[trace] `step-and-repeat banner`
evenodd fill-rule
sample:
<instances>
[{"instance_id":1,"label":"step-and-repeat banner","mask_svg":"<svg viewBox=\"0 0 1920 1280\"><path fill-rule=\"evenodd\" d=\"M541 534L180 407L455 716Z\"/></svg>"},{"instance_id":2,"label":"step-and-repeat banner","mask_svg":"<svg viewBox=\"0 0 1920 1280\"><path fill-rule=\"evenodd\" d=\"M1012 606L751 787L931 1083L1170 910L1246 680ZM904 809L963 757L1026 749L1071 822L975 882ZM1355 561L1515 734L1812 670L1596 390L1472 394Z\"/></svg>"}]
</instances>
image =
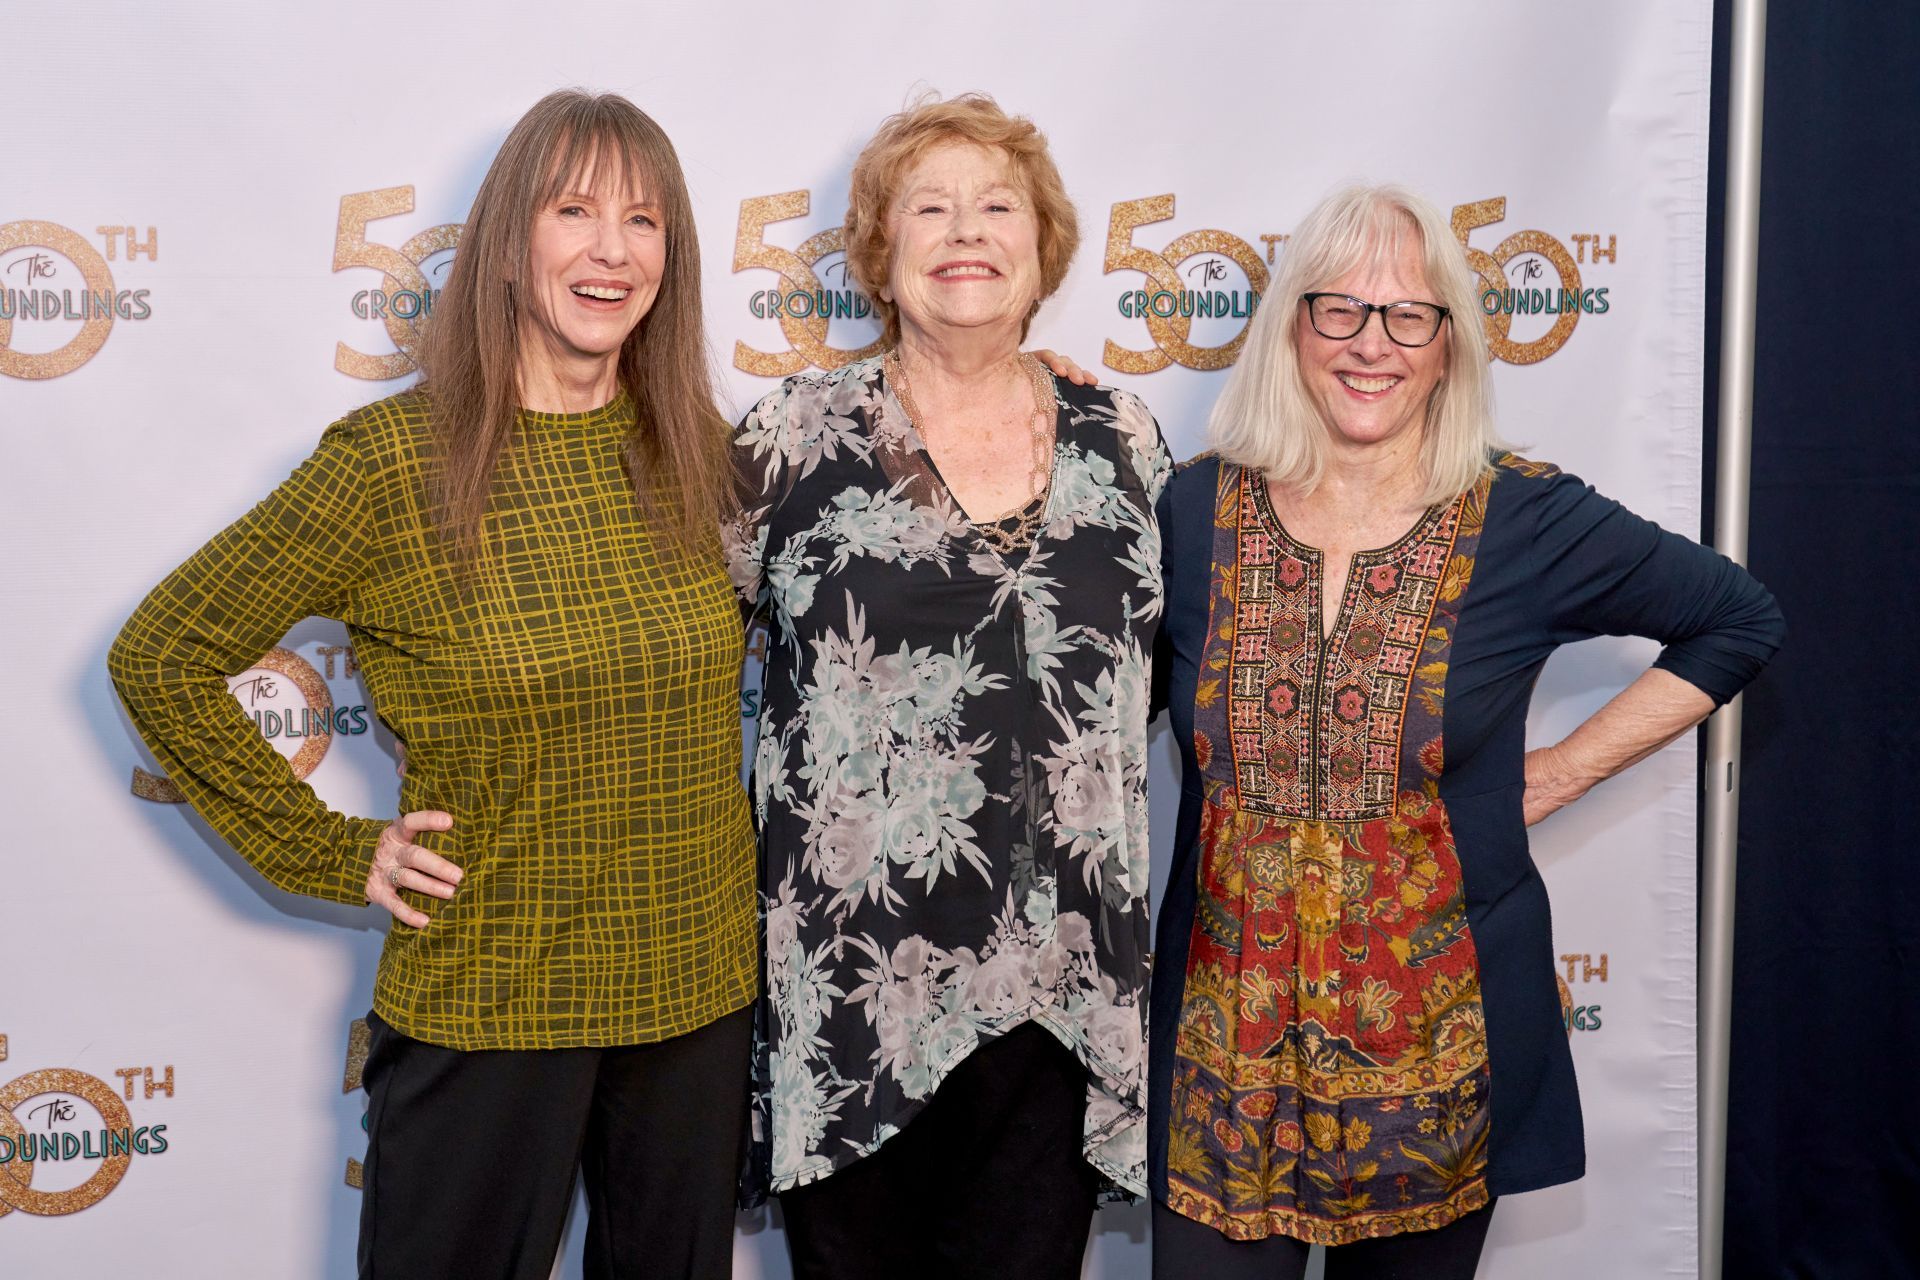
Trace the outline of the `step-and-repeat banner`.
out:
<instances>
[{"instance_id":1,"label":"step-and-repeat banner","mask_svg":"<svg viewBox=\"0 0 1920 1280\"><path fill-rule=\"evenodd\" d=\"M0 169L0 522L6 549L0 740L7 799L0 979L0 1272L12 1276L329 1277L351 1273L365 1101L356 1084L383 916L283 895L238 861L159 777L119 711L102 666L116 629L151 583L283 477L338 414L406 385L412 321L430 312L480 176L512 121L549 89L570 83L624 92L660 120L681 150L698 212L712 345L736 413L787 375L867 354L878 330L847 278L838 232L851 160L879 121L920 91L986 90L1045 129L1084 223L1083 249L1033 335L1146 398L1181 458L1203 449L1203 423L1297 218L1341 180L1404 181L1452 212L1453 234L1479 277L1505 435L1676 531L1697 532L1710 5L1701 0L1561 6L1502 0L1088 6L715 3L252 6L15 0L3 29L12 82ZM1694 761L1688 740L1535 829L1532 847L1553 892L1555 952L1584 1101L1590 1158L1586 1180L1501 1204L1483 1277L1642 1277L1694 1273ZM265 734L336 809L386 816L397 804L393 754L341 627L309 619L232 685ZM1602 640L1557 655L1535 698L1534 740L1558 738L1645 666L1650 645ZM1087 1274L1108 1279L1148 1275L1145 1210L1113 1205L1099 1214ZM738 1275L786 1276L778 1216L742 1217ZM1173 816L1173 752L1161 733L1153 810L1162 852ZM578 1217L559 1267L577 1275Z\"/></svg>"}]
</instances>

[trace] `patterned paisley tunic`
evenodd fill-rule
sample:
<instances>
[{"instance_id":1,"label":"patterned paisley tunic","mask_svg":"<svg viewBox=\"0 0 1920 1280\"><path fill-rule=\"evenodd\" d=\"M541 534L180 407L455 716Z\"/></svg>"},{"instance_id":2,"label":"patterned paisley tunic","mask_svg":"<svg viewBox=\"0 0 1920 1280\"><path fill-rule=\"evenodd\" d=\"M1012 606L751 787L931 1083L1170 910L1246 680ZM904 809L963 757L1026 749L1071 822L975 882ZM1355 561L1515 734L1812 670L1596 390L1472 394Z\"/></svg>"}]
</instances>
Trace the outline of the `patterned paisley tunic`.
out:
<instances>
[{"instance_id":1,"label":"patterned paisley tunic","mask_svg":"<svg viewBox=\"0 0 1920 1280\"><path fill-rule=\"evenodd\" d=\"M1321 637L1321 554L1288 536L1258 475L1208 457L1182 469L1162 510L1168 550L1171 710L1184 764L1182 803L1156 958L1151 1094L1154 1192L1174 1210L1241 1240L1280 1234L1327 1245L1443 1225L1497 1196L1574 1179L1585 1167L1578 1104L1554 978L1546 890L1528 854L1521 807L1526 706L1542 664L1558 644L1600 634L1648 634L1668 643L1657 663L1724 703L1758 670L1780 641L1779 616L1765 590L1723 557L1640 519L1558 470L1503 454L1473 491L1429 511L1394 545L1355 555L1331 636Z\"/></svg>"},{"instance_id":2,"label":"patterned paisley tunic","mask_svg":"<svg viewBox=\"0 0 1920 1280\"><path fill-rule=\"evenodd\" d=\"M753 791L760 826L767 974L756 1133L759 1174L776 1192L820 1179L872 1152L913 1118L954 1068L981 1044L1031 1020L1044 1025L1089 1071L1084 1155L1110 1183L1145 1194L1145 1031L1149 886L1146 731L1153 643L1163 607L1156 503L1172 468L1155 423L1138 399L1116 390L1057 386L1056 448L1045 524L1024 553L1001 554L976 532L948 492L874 359L787 382L746 416L735 437L744 511L727 549L743 601L766 608L770 629Z\"/></svg>"}]
</instances>

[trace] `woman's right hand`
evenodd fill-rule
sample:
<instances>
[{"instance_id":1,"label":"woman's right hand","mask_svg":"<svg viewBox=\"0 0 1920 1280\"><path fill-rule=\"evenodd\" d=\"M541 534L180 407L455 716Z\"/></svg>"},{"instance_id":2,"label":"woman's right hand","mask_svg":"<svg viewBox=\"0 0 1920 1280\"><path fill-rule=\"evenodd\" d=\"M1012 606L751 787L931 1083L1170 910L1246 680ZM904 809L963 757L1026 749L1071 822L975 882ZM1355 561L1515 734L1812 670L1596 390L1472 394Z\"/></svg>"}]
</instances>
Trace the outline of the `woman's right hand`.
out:
<instances>
[{"instance_id":1,"label":"woman's right hand","mask_svg":"<svg viewBox=\"0 0 1920 1280\"><path fill-rule=\"evenodd\" d=\"M459 867L430 850L413 843L413 836L420 831L449 831L454 823L450 815L440 811L415 811L396 818L381 832L367 877L366 894L368 901L389 911L397 921L415 928L424 928L431 917L409 906L398 891L406 889L446 899L451 898L464 873Z\"/></svg>"},{"instance_id":2,"label":"woman's right hand","mask_svg":"<svg viewBox=\"0 0 1920 1280\"><path fill-rule=\"evenodd\" d=\"M1099 376L1083 368L1070 358L1048 349L1035 349L1030 353L1054 374L1078 386L1088 386L1097 385Z\"/></svg>"}]
</instances>

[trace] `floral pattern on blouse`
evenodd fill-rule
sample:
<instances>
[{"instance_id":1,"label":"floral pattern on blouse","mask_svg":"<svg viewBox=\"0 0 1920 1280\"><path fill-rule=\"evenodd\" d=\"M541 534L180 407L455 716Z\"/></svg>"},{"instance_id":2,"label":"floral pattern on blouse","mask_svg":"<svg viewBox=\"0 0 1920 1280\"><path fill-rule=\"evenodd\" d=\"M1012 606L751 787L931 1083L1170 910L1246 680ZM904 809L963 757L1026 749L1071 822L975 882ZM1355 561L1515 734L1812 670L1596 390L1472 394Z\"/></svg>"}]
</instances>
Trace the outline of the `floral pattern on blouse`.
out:
<instances>
[{"instance_id":1,"label":"floral pattern on blouse","mask_svg":"<svg viewBox=\"0 0 1920 1280\"><path fill-rule=\"evenodd\" d=\"M761 836L767 974L754 1129L758 1174L775 1192L817 1180L875 1150L925 1106L945 1077L977 1047L1031 1019L1047 1027L1088 1069L1084 1155L1115 1188L1143 1195L1148 928L1147 727L1152 647L1163 603L1155 506L1171 464L1154 420L1137 398L1117 390L1056 385L1056 445L1044 524L1028 549L1004 555L978 535L946 488L874 359L788 381L749 412L734 437L743 513L726 533L728 560L744 603L767 616L770 632L752 793Z\"/></svg>"}]
</instances>

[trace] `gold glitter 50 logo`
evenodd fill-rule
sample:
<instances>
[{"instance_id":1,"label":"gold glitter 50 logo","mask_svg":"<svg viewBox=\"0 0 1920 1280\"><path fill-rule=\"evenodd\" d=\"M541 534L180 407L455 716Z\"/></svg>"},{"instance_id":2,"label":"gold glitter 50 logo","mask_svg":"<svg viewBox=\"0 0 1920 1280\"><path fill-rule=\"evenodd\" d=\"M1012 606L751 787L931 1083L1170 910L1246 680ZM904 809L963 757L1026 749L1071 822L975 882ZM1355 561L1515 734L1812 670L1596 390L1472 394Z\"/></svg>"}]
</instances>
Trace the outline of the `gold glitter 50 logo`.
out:
<instances>
[{"instance_id":1,"label":"gold glitter 50 logo","mask_svg":"<svg viewBox=\"0 0 1920 1280\"><path fill-rule=\"evenodd\" d=\"M103 225L94 229L103 239L104 254L80 234L55 223L29 220L0 224L0 374L22 379L46 379L68 374L91 360L108 340L115 320L144 321L152 316L148 289L119 289L108 263L117 259L123 237L129 264L140 254L157 261L157 229L148 226L143 241L133 226Z\"/></svg>"},{"instance_id":2,"label":"gold glitter 50 logo","mask_svg":"<svg viewBox=\"0 0 1920 1280\"><path fill-rule=\"evenodd\" d=\"M1145 276L1146 287L1120 294L1118 306L1121 316L1144 319L1155 348L1138 352L1106 340L1102 361L1119 372L1138 374L1155 372L1175 363L1194 370L1220 370L1234 363L1245 340L1247 325L1268 282L1267 264L1272 261L1273 245L1286 237L1267 235L1267 262L1263 262L1246 241L1222 231L1209 229L1184 233L1156 252L1133 243L1136 228L1170 220L1175 213L1175 196L1169 194L1112 205L1103 272L1133 271ZM1191 342L1194 319L1222 319L1231 323L1232 335L1210 347Z\"/></svg>"},{"instance_id":3,"label":"gold glitter 50 logo","mask_svg":"<svg viewBox=\"0 0 1920 1280\"><path fill-rule=\"evenodd\" d=\"M167 1064L158 1075L152 1066L121 1067L112 1073L123 1081L123 1094L95 1076L73 1069L46 1069L29 1072L0 1087L0 1218L16 1210L39 1216L62 1216L90 1207L115 1189L128 1171L134 1156L158 1155L168 1150L165 1124L135 1126L125 1102L133 1100L137 1081L146 1100L175 1095L174 1067ZM7 1058L7 1037L0 1034L0 1062ZM83 1107L94 1112L99 1124L82 1114ZM81 1178L72 1169L93 1164Z\"/></svg>"},{"instance_id":4,"label":"gold glitter 50 logo","mask_svg":"<svg viewBox=\"0 0 1920 1280\"><path fill-rule=\"evenodd\" d=\"M1269 268L1290 237L1282 232L1258 235L1265 252L1227 231L1208 229L1181 233L1156 252L1134 242L1137 229L1173 218L1176 198L1170 194L1112 205L1104 272L1139 272L1145 286L1121 293L1116 304L1121 317L1144 320L1153 348L1134 351L1108 339L1102 357L1107 366L1124 373L1152 373L1176 364L1197 371L1231 367L1244 345L1247 325L1269 283ZM1488 251L1471 243L1475 232L1506 220L1507 198L1498 196L1454 207L1450 227L1481 284L1478 302L1493 358L1512 364L1535 364L1563 348L1583 315L1604 315L1610 308L1608 287L1593 287L1583 280L1581 268L1617 262L1617 236L1594 233L1571 234L1573 248L1539 229L1513 232ZM1214 340L1196 341L1196 321Z\"/></svg>"},{"instance_id":5,"label":"gold glitter 50 logo","mask_svg":"<svg viewBox=\"0 0 1920 1280\"><path fill-rule=\"evenodd\" d=\"M1572 234L1578 257L1545 231L1525 230L1510 234L1490 252L1473 247L1469 240L1476 229L1505 220L1507 198L1495 197L1454 207L1450 220L1454 234L1483 285L1479 298L1492 358L1515 364L1533 364L1559 351L1571 337L1582 314L1605 314L1610 308L1607 288L1584 287L1579 266L1591 254L1592 264L1617 261L1617 236L1607 235L1604 248L1599 233ZM1515 316L1540 317L1535 327L1552 317L1543 334L1524 342L1512 339ZM1546 271L1554 273L1555 285L1547 286Z\"/></svg>"},{"instance_id":6,"label":"gold glitter 50 logo","mask_svg":"<svg viewBox=\"0 0 1920 1280\"><path fill-rule=\"evenodd\" d=\"M228 679L229 687L268 741L287 756L296 776L305 780L325 757L335 735L352 736L368 733L372 723L366 705L337 705L319 670L294 650L276 646L240 675ZM138 767L133 770L132 791L136 797L159 803L183 803L186 799L177 786L167 778ZM320 645L316 650L330 678L340 668L349 679L359 670L350 646ZM336 658L345 659L337 669Z\"/></svg>"},{"instance_id":7,"label":"gold glitter 50 logo","mask_svg":"<svg viewBox=\"0 0 1920 1280\"><path fill-rule=\"evenodd\" d=\"M395 349L392 353L365 353L339 341L336 345L335 369L350 376L368 380L387 380L405 376L417 368L412 354L418 321L430 314L439 292L428 279L443 273L459 240L462 224L440 224L415 234L397 248L368 239L370 223L414 211L414 188L409 185L348 194L340 202L331 270L369 269L381 272L382 285L357 291L350 301L353 314L361 320L379 319Z\"/></svg>"},{"instance_id":8,"label":"gold glitter 50 logo","mask_svg":"<svg viewBox=\"0 0 1920 1280\"><path fill-rule=\"evenodd\" d=\"M847 280L844 261L830 265L824 275L839 275L838 287L825 286L815 268L825 259L844 252L843 229L837 226L818 232L791 250L765 241L768 225L808 215L811 193L801 190L747 199L741 202L732 269L736 273L751 269L771 270L780 278L777 287L756 291L749 299L749 313L758 318L775 318L790 348L783 352L762 352L741 341L735 342L733 364L739 370L766 377L785 378L812 366L829 369L877 354L882 347L878 338L859 348L841 349L828 345L831 320L862 320L871 314L871 301Z\"/></svg>"}]
</instances>

